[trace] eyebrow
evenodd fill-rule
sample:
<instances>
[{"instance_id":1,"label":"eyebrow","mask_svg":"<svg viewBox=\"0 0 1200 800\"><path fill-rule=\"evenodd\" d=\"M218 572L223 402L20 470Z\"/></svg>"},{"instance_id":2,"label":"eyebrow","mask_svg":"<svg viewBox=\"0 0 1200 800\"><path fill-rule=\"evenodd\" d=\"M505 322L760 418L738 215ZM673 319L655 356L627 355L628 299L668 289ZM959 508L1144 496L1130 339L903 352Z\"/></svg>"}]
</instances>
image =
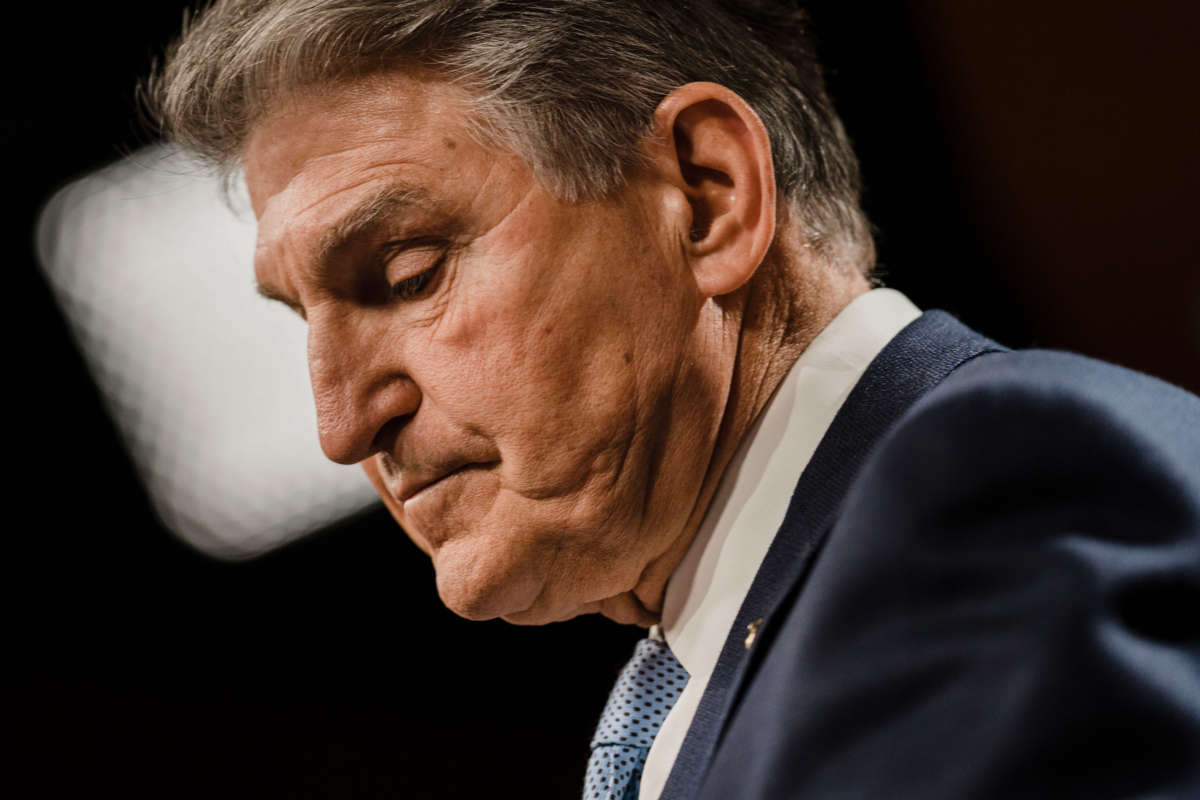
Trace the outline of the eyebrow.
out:
<instances>
[{"instance_id":1,"label":"eyebrow","mask_svg":"<svg viewBox=\"0 0 1200 800\"><path fill-rule=\"evenodd\" d=\"M390 183L368 196L343 215L320 237L313 253L313 263L324 265L337 252L343 249L355 238L396 214L410 211L414 208L428 208L433 204L425 190L403 183Z\"/></svg>"},{"instance_id":2,"label":"eyebrow","mask_svg":"<svg viewBox=\"0 0 1200 800\"><path fill-rule=\"evenodd\" d=\"M325 270L334 255L348 246L354 239L397 214L417 208L428 208L434 205L426 191L410 184L393 182L372 193L344 214L320 236L310 255L310 263L315 265L318 270ZM271 285L262 284L255 280L256 293L270 300L282 302L304 317L303 309L293 300Z\"/></svg>"}]
</instances>

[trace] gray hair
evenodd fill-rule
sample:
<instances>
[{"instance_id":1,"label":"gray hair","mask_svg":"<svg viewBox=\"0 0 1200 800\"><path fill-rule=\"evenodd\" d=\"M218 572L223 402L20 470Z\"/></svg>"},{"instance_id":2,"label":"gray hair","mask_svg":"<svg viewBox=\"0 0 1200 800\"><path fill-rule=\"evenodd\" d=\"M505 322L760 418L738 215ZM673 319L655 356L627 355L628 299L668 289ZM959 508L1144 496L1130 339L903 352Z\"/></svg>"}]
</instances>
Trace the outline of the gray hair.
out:
<instances>
[{"instance_id":1,"label":"gray hair","mask_svg":"<svg viewBox=\"0 0 1200 800\"><path fill-rule=\"evenodd\" d=\"M622 185L659 102L675 88L692 81L714 81L738 93L758 113L770 137L778 188L802 223L809 247L832 264L869 271L875 258L869 226L859 206L861 183L857 161L826 91L822 72L806 33L804 15L785 0L231 0L216 0L191 19L147 87L152 112L165 136L229 169L236 165L249 132L279 95L307 86L391 69L422 68L466 88L476 101L472 109L481 133L525 159L546 188L567 201L605 195Z\"/></svg>"}]
</instances>

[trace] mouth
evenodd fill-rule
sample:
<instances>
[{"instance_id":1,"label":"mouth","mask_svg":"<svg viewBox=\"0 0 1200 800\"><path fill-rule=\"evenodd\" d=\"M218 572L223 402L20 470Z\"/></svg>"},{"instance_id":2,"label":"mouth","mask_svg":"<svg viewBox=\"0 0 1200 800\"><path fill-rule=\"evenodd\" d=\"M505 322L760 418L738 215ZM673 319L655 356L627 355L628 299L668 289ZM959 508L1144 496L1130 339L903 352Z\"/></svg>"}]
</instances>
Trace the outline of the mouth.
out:
<instances>
[{"instance_id":1,"label":"mouth","mask_svg":"<svg viewBox=\"0 0 1200 800\"><path fill-rule=\"evenodd\" d=\"M465 471L490 467L491 463L464 463L453 467L447 471L427 476L415 476L411 478L404 477L393 494L402 505L435 486Z\"/></svg>"}]
</instances>

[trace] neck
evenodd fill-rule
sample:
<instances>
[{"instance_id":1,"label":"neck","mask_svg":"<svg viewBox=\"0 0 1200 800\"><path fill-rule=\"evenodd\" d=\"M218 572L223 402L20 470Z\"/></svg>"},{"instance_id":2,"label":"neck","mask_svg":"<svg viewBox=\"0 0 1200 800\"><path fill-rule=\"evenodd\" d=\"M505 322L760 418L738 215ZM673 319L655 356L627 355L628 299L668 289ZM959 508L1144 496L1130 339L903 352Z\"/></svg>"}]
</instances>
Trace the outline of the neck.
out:
<instances>
[{"instance_id":1,"label":"neck","mask_svg":"<svg viewBox=\"0 0 1200 800\"><path fill-rule=\"evenodd\" d=\"M852 300L870 288L862 274L839 271L812 263L806 251L797 243L783 240L775 247L747 285L733 295L715 299L716 311L721 317L722 349L733 356L727 357L725 402L703 479L681 533L661 556L650 563L632 592L615 600L625 612L620 615L628 621L630 608L638 610L634 617L643 625L659 621L667 582L691 545L710 506L724 472L753 425L796 360L809 344Z\"/></svg>"}]
</instances>

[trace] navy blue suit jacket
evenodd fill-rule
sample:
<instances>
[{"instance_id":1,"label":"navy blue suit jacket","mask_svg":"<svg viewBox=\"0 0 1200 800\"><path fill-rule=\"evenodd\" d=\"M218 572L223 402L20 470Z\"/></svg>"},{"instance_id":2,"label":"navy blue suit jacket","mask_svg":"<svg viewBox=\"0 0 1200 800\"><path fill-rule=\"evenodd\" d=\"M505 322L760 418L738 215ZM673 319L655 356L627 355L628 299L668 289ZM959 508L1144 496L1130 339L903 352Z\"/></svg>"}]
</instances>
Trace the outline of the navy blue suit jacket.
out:
<instances>
[{"instance_id":1,"label":"navy blue suit jacket","mask_svg":"<svg viewBox=\"0 0 1200 800\"><path fill-rule=\"evenodd\" d=\"M788 513L730 633L663 794L663 798L1015 798L1200 797L1200 399L1152 378L1085 358L1054 352L1008 352L940 312L928 312L900 333L878 356L844 405L797 485ZM746 626L764 619L749 649Z\"/></svg>"}]
</instances>

